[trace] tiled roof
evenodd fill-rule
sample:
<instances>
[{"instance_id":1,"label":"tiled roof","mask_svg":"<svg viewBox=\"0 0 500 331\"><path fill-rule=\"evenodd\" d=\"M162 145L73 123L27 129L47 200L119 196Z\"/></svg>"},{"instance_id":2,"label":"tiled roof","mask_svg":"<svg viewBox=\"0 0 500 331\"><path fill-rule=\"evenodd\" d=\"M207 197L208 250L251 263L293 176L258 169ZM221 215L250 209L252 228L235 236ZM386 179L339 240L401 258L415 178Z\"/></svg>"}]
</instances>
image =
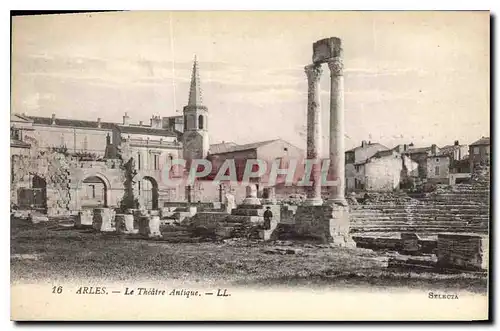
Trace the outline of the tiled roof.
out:
<instances>
[{"instance_id":1,"label":"tiled roof","mask_svg":"<svg viewBox=\"0 0 500 331\"><path fill-rule=\"evenodd\" d=\"M380 157L387 156L395 154L395 153L399 155L399 153L397 153L393 150L386 150L384 151L379 151L372 157Z\"/></svg>"},{"instance_id":2,"label":"tiled roof","mask_svg":"<svg viewBox=\"0 0 500 331\"><path fill-rule=\"evenodd\" d=\"M98 128L98 124L97 121L76 120L72 119L67 119L55 118L55 125L68 127L91 128ZM48 125L52 125L52 117L44 117L28 116L28 118L32 119L35 124ZM110 122L101 122L101 129L111 130L115 124Z\"/></svg>"},{"instance_id":3,"label":"tiled roof","mask_svg":"<svg viewBox=\"0 0 500 331\"><path fill-rule=\"evenodd\" d=\"M377 145L383 148L388 149L387 147L381 144L377 143L370 143L363 146L358 146L349 150L345 151L348 152L353 152L357 150L367 148L373 146L377 146Z\"/></svg>"},{"instance_id":4,"label":"tiled roof","mask_svg":"<svg viewBox=\"0 0 500 331\"><path fill-rule=\"evenodd\" d=\"M424 153L431 151L432 148L430 147L423 147L419 148L410 148L405 152L409 154Z\"/></svg>"},{"instance_id":5,"label":"tiled roof","mask_svg":"<svg viewBox=\"0 0 500 331\"><path fill-rule=\"evenodd\" d=\"M32 122L32 120L26 116L18 114L12 114L11 112L10 121L13 122Z\"/></svg>"},{"instance_id":6,"label":"tiled roof","mask_svg":"<svg viewBox=\"0 0 500 331\"><path fill-rule=\"evenodd\" d=\"M490 145L490 138L488 137L482 137L482 138L471 144L470 145L470 146L485 145Z\"/></svg>"},{"instance_id":7,"label":"tiled roof","mask_svg":"<svg viewBox=\"0 0 500 331\"><path fill-rule=\"evenodd\" d=\"M170 130L162 129L154 129L150 127L138 126L131 126L115 125L121 133L141 134L152 135L170 137L177 137L178 135L174 132Z\"/></svg>"},{"instance_id":8,"label":"tiled roof","mask_svg":"<svg viewBox=\"0 0 500 331\"><path fill-rule=\"evenodd\" d=\"M255 149L257 148L268 144L280 140L278 139L272 139L274 140L270 140L252 143L249 144L239 145L232 146L227 148L226 151L214 153L210 153L213 155L214 154L221 154L233 152L248 150Z\"/></svg>"},{"instance_id":9,"label":"tiled roof","mask_svg":"<svg viewBox=\"0 0 500 331\"><path fill-rule=\"evenodd\" d=\"M229 149L234 147L238 145L237 144L233 142L223 142L225 143L211 144L209 148L210 154L219 154L228 152Z\"/></svg>"}]
</instances>

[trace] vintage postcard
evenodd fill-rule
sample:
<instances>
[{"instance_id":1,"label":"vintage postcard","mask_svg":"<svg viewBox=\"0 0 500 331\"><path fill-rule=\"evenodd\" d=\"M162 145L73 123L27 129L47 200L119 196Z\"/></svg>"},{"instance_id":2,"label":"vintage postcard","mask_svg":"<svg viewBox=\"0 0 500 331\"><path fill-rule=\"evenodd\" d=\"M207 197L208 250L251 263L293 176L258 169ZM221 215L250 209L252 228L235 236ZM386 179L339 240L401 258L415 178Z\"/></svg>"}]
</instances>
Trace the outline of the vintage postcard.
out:
<instances>
[{"instance_id":1,"label":"vintage postcard","mask_svg":"<svg viewBox=\"0 0 500 331\"><path fill-rule=\"evenodd\" d=\"M323 11L132 11L12 16L10 147L11 320L19 321L223 321L402 321L473 321L489 319L490 128L490 13L486 11L441 12Z\"/></svg>"}]
</instances>

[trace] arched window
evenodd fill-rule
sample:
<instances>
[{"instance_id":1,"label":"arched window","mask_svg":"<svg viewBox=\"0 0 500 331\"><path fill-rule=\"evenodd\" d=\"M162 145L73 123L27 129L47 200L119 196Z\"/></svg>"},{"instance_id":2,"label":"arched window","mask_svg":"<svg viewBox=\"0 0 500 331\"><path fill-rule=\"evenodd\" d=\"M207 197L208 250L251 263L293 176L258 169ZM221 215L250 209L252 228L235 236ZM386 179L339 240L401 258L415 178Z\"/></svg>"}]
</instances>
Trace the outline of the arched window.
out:
<instances>
[{"instance_id":1,"label":"arched window","mask_svg":"<svg viewBox=\"0 0 500 331\"><path fill-rule=\"evenodd\" d=\"M203 129L204 127L204 119L203 115L199 115L198 120L198 127L199 129Z\"/></svg>"}]
</instances>

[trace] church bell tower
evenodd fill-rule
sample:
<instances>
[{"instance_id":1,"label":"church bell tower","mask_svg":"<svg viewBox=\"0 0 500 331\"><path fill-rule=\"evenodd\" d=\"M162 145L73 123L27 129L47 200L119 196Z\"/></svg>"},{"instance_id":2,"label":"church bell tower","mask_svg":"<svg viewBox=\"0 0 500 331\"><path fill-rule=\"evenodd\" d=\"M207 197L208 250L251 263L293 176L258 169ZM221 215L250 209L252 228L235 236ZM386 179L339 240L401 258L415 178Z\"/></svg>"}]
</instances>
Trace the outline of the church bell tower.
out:
<instances>
[{"instance_id":1,"label":"church bell tower","mask_svg":"<svg viewBox=\"0 0 500 331\"><path fill-rule=\"evenodd\" d=\"M197 60L195 56L193 65L188 104L183 108L184 122L184 132L182 137L183 145L183 158L186 160L199 159L206 158L209 149L208 128L208 108L202 104L202 97L198 65Z\"/></svg>"}]
</instances>

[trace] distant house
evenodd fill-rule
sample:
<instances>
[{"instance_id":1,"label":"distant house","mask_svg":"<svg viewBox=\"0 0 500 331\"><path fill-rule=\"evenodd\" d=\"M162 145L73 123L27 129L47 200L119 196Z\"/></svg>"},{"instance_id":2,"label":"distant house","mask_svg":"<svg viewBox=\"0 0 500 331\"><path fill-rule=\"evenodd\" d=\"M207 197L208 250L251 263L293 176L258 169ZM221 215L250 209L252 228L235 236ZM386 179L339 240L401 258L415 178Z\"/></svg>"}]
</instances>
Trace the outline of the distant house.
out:
<instances>
[{"instance_id":1,"label":"distant house","mask_svg":"<svg viewBox=\"0 0 500 331\"><path fill-rule=\"evenodd\" d=\"M446 155L450 156L450 160L453 161L458 161L466 159L469 153L469 150L468 145L462 144L460 144L458 140L456 140L453 145L447 145L440 148L440 154L442 155Z\"/></svg>"},{"instance_id":2,"label":"distant house","mask_svg":"<svg viewBox=\"0 0 500 331\"><path fill-rule=\"evenodd\" d=\"M429 156L437 155L440 149L434 144L430 146L426 147L414 147L413 144L410 144L407 149L402 153L411 158L411 160L418 164L418 177L423 178L428 178L428 164L427 160Z\"/></svg>"},{"instance_id":3,"label":"distant house","mask_svg":"<svg viewBox=\"0 0 500 331\"><path fill-rule=\"evenodd\" d=\"M490 137L482 137L482 138L469 145L469 158L471 173L474 169L474 164L484 163L489 164L490 160Z\"/></svg>"},{"instance_id":4,"label":"distant house","mask_svg":"<svg viewBox=\"0 0 500 331\"><path fill-rule=\"evenodd\" d=\"M417 163L412 161L408 156L400 153L394 149L390 149L378 143L372 144L363 142L360 146L346 152L346 187L347 191L390 191L400 188L400 184L406 177L417 176Z\"/></svg>"},{"instance_id":5,"label":"distant house","mask_svg":"<svg viewBox=\"0 0 500 331\"><path fill-rule=\"evenodd\" d=\"M268 186L268 176L272 163L278 163L280 169L288 168L291 160L301 163L305 155L303 150L284 140L280 139L269 140L240 145L233 142L224 142L210 145L209 152L207 158L212 163L212 171L205 179L198 182L203 188L203 196L199 197L202 201L212 199L218 196L220 200L224 200L222 196L223 192L230 192L235 195L236 201L239 202L245 198L245 193L246 185L241 185L248 160L259 160L265 162L267 166L267 174L257 178L251 178L250 181L256 184L259 194L262 195L264 187ZM215 186L211 184L226 161L228 160L234 161L237 183L223 180L219 187ZM279 175L275 184L277 190L281 187L286 176ZM258 165L253 165L252 171L258 171ZM295 174L300 174L302 169L298 166ZM229 170L224 174L229 176Z\"/></svg>"},{"instance_id":6,"label":"distant house","mask_svg":"<svg viewBox=\"0 0 500 331\"><path fill-rule=\"evenodd\" d=\"M439 153L435 155L428 155L426 162L426 180L436 183L448 183L448 179L450 174L450 161L451 159L449 155Z\"/></svg>"},{"instance_id":7,"label":"distant house","mask_svg":"<svg viewBox=\"0 0 500 331\"><path fill-rule=\"evenodd\" d=\"M387 147L378 143L372 143L363 140L360 145L345 152L345 165L346 187L346 191L365 190L366 188L366 184L365 165L368 159L369 159L379 152L388 150Z\"/></svg>"}]
</instances>

